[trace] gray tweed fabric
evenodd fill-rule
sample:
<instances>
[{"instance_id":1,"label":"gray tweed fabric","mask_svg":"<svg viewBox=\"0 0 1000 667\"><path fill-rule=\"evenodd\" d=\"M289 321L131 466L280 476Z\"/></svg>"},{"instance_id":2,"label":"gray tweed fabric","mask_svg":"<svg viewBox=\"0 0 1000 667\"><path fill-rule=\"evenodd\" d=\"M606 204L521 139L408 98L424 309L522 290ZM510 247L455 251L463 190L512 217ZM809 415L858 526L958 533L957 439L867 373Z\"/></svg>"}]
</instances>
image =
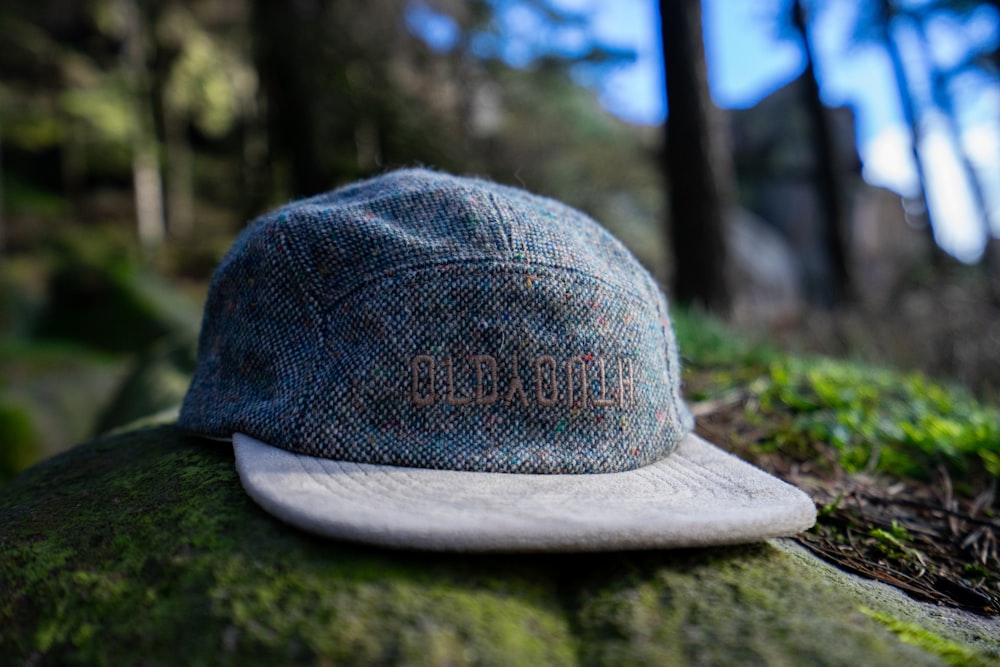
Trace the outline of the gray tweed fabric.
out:
<instances>
[{"instance_id":1,"label":"gray tweed fabric","mask_svg":"<svg viewBox=\"0 0 1000 667\"><path fill-rule=\"evenodd\" d=\"M254 222L236 242L215 274L205 311L196 373L179 418L182 428L224 438L238 432L295 453L350 462L467 471L521 473L602 473L634 469L664 458L693 427L679 392L680 366L665 299L648 273L617 240L587 216L555 201L482 180L460 178L425 170L402 170L286 206Z\"/></svg>"}]
</instances>

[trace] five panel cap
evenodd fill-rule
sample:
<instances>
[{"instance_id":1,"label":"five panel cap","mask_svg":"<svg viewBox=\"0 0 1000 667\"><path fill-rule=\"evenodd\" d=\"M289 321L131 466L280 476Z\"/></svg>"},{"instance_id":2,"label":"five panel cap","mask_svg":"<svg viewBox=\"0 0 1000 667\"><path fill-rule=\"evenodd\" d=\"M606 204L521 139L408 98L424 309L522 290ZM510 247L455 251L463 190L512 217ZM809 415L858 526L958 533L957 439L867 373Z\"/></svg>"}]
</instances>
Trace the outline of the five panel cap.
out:
<instances>
[{"instance_id":1,"label":"five panel cap","mask_svg":"<svg viewBox=\"0 0 1000 667\"><path fill-rule=\"evenodd\" d=\"M599 550L699 546L745 542L794 533L813 525L816 510L807 495L692 434L693 420L681 396L679 356L664 295L635 258L595 221L563 204L510 187L424 170L401 170L288 205L252 223L236 241L213 277L204 316L195 375L181 410L180 426L205 436L232 439L242 486L261 507L280 519L316 534L386 546L471 551Z\"/></svg>"}]
</instances>

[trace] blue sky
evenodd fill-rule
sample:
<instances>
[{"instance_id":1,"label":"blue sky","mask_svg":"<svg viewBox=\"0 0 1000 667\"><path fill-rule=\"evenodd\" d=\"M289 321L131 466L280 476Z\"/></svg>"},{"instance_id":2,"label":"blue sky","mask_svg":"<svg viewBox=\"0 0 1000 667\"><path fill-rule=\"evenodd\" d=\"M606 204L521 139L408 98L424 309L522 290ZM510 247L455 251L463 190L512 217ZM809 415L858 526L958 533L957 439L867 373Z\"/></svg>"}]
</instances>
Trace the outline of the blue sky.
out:
<instances>
[{"instance_id":1,"label":"blue sky","mask_svg":"<svg viewBox=\"0 0 1000 667\"><path fill-rule=\"evenodd\" d=\"M916 173L910 155L909 131L904 123L890 61L880 47L851 44L855 2L829 1L815 23L818 74L825 104L851 106L856 114L858 148L865 165L864 177L870 182L910 195L916 192ZM730 109L751 106L798 75L804 68L804 55L798 43L779 39L770 8L776 3L756 0L703 0L705 43L711 89L717 104ZM609 73L598 85L606 108L632 122L647 124L662 122L665 112L656 5L652 0L560 0L559 4L591 13L594 33L602 39L637 50L636 62ZM942 246L963 259L974 260L981 251L983 240L965 180L939 114L924 117L925 139L921 146L931 181L928 194ZM994 234L1000 233L1000 84L988 89L978 87L962 98L964 141L989 191ZM963 26L943 19L930 27L935 56L944 65L952 64L964 53L963 42L995 43L1000 33L995 14L982 12ZM920 63L909 34L901 34L909 67L919 74Z\"/></svg>"},{"instance_id":2,"label":"blue sky","mask_svg":"<svg viewBox=\"0 0 1000 667\"><path fill-rule=\"evenodd\" d=\"M487 41L472 46L474 50L500 52L511 65L523 65L545 50L562 48L571 53L587 41L587 30L602 43L634 50L637 56L633 63L602 71L599 77L585 71L580 78L597 89L607 110L638 124L661 124L666 114L656 1L652 0L555 0L556 4L590 16L588 29L553 31L533 13L516 3L506 17L508 32L504 44ZM866 180L908 195L916 194L917 177L911 156L909 132L903 121L891 64L881 47L851 43L856 1L826 0L813 25L821 92L826 105L850 105L855 111L857 140ZM777 0L702 0L706 51L711 89L716 103L725 108L747 108L797 76L804 68L804 55L797 42L778 38L773 11ZM923 118L925 138L920 147L930 179L928 197L942 247L970 262L980 254L984 240L966 182L940 115L929 114ZM1000 235L1000 81L989 85L962 86L962 141L987 187L994 235ZM1000 19L987 8L962 25L942 18L928 26L935 57L942 65L953 65L970 43L995 44L1000 37ZM454 23L428 12L413 26L431 43L446 48L457 38ZM924 79L913 36L904 32L899 35L913 81ZM928 0L904 0L918 5Z\"/></svg>"}]
</instances>

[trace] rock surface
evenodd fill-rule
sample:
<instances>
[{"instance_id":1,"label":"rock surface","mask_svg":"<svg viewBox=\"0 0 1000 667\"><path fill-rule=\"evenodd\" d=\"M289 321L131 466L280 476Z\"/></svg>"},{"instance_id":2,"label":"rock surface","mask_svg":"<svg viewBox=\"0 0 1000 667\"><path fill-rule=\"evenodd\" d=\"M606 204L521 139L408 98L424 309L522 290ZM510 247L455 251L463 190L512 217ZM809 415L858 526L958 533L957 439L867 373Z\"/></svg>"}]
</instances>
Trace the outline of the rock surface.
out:
<instances>
[{"instance_id":1,"label":"rock surface","mask_svg":"<svg viewBox=\"0 0 1000 667\"><path fill-rule=\"evenodd\" d=\"M919 604L878 583L862 582L815 559L792 542L780 541L734 548L571 555L449 555L391 551L317 539L287 527L257 508L241 489L229 447L184 436L170 424L124 431L87 443L29 469L0 488L0 656L4 665L145 664L371 664L486 665L671 664L720 665L995 664L1000 658L1000 623Z\"/></svg>"}]
</instances>

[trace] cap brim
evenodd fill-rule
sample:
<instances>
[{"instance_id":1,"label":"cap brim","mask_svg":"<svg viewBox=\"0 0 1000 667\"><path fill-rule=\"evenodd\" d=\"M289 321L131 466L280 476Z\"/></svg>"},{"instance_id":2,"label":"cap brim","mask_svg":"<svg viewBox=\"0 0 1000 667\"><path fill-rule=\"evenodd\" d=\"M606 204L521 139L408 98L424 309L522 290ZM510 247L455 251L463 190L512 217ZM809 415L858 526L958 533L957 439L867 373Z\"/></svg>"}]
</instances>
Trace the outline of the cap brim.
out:
<instances>
[{"instance_id":1,"label":"cap brim","mask_svg":"<svg viewBox=\"0 0 1000 667\"><path fill-rule=\"evenodd\" d=\"M815 505L803 492L694 435L687 436L673 453L655 464L623 473L570 475L481 473L360 464L298 455L237 433L233 439L237 468L245 490L263 509L284 521L315 534L383 546L448 551L592 551L691 547L752 542L796 533L814 525Z\"/></svg>"}]
</instances>

